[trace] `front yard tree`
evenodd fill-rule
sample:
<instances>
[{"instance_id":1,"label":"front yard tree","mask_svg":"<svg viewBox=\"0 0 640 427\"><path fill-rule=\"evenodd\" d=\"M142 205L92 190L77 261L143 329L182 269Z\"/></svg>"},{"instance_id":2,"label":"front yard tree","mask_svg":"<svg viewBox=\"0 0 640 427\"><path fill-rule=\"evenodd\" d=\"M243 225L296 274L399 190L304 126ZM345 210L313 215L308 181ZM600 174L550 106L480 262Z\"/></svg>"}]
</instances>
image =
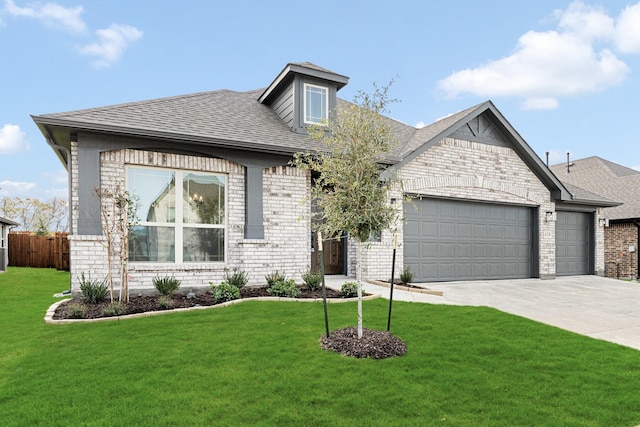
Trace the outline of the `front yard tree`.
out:
<instances>
[{"instance_id":1,"label":"front yard tree","mask_svg":"<svg viewBox=\"0 0 640 427\"><path fill-rule=\"evenodd\" d=\"M109 284L111 303L114 299L113 270L113 258L117 259L120 279L119 301L127 303L129 299L128 276L129 245L131 230L137 224L138 197L122 189L119 185L114 188L96 189L95 194L100 199L103 230L106 242L108 271L107 280Z\"/></svg>"},{"instance_id":2,"label":"front yard tree","mask_svg":"<svg viewBox=\"0 0 640 427\"><path fill-rule=\"evenodd\" d=\"M356 279L358 283L358 338L362 338L362 263L364 246L373 237L380 236L382 231L391 228L397 217L396 209L388 203L390 190L399 182L395 176L382 176L385 169L382 163L385 157L392 149L394 144L388 120L382 116L387 110L388 105L397 101L388 97L388 91L391 84L379 88L376 84L372 95L361 91L355 96L353 103L340 104L333 112L331 118L320 125L309 127L309 137L319 143L317 153L297 153L294 162L297 166L310 169L315 180L312 190L312 197L317 201L319 220L316 227L326 236L340 236L345 232L357 242L357 264Z\"/></svg>"}]
</instances>

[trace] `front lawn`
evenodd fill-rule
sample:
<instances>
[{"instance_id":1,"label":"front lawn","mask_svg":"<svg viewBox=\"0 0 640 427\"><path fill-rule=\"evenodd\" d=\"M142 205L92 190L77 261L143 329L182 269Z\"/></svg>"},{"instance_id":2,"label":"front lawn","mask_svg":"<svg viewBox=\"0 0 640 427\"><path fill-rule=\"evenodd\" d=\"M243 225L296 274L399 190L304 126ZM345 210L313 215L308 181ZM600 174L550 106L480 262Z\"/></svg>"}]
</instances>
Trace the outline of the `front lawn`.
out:
<instances>
[{"instance_id":1,"label":"front lawn","mask_svg":"<svg viewBox=\"0 0 640 427\"><path fill-rule=\"evenodd\" d=\"M0 344L0 424L4 426L62 425L119 426L211 425L400 426L414 425L491 426L541 425L558 426L632 426L640 423L640 352L606 342L594 340L487 308L444 306L395 302L392 332L406 342L408 349L406 356L380 360L346 358L320 349L319 340L324 330L322 303L248 302L225 308L103 323L51 326L42 321L46 308L56 300L52 294L68 288L69 274L48 269L13 268L0 275L0 323L3 332ZM356 303L329 304L331 330L352 325L356 322ZM364 326L385 329L388 301L380 299L364 303Z\"/></svg>"}]
</instances>

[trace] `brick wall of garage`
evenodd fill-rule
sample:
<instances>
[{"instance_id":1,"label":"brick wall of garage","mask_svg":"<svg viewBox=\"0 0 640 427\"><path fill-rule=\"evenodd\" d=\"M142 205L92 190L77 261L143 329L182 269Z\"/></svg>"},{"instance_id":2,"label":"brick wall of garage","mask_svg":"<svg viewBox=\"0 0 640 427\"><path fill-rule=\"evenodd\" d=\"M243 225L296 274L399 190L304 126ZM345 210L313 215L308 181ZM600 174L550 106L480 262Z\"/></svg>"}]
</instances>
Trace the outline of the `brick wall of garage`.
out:
<instances>
[{"instance_id":1,"label":"brick wall of garage","mask_svg":"<svg viewBox=\"0 0 640 427\"><path fill-rule=\"evenodd\" d=\"M508 203L539 207L539 266L540 276L546 278L555 277L555 223L545 221L545 211L555 211L555 204L550 201L550 192L546 187L511 148L446 137L400 169L400 176L403 182L403 191L410 194L500 203ZM368 256L364 263L365 277L372 278L389 278L391 270L391 250L392 234L383 234L382 242L372 244L368 251ZM396 269L402 268L403 262L402 250L398 250ZM402 226L401 221L398 225L399 241L402 242Z\"/></svg>"}]
</instances>

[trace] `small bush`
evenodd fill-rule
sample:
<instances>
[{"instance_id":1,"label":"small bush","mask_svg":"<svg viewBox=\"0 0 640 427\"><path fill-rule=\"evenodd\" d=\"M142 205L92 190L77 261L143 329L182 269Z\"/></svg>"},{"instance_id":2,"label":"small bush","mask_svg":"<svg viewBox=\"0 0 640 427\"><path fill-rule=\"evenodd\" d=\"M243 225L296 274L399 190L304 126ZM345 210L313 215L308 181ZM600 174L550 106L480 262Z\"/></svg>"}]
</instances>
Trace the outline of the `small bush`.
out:
<instances>
[{"instance_id":1,"label":"small bush","mask_svg":"<svg viewBox=\"0 0 640 427\"><path fill-rule=\"evenodd\" d=\"M276 282L281 281L285 281L286 279L285 275L284 275L277 270L265 276L265 279L269 287L272 287Z\"/></svg>"},{"instance_id":2,"label":"small bush","mask_svg":"<svg viewBox=\"0 0 640 427\"><path fill-rule=\"evenodd\" d=\"M163 295L170 295L178 289L181 285L181 281L172 276L167 276L163 277L157 276L153 278L153 284L156 289Z\"/></svg>"},{"instance_id":3,"label":"small bush","mask_svg":"<svg viewBox=\"0 0 640 427\"><path fill-rule=\"evenodd\" d=\"M240 289L224 281L218 286L213 285L212 290L214 298L218 303L234 300L240 298Z\"/></svg>"},{"instance_id":4,"label":"small bush","mask_svg":"<svg viewBox=\"0 0 640 427\"><path fill-rule=\"evenodd\" d=\"M87 302L92 303L98 303L106 300L109 294L109 287L107 282L107 278L100 280L94 280L90 278L86 278L84 272L82 272L81 276L78 280L83 297Z\"/></svg>"},{"instance_id":5,"label":"small bush","mask_svg":"<svg viewBox=\"0 0 640 427\"><path fill-rule=\"evenodd\" d=\"M116 302L111 303L106 307L103 310L104 317L105 316L111 317L113 316L117 316L121 315L125 313L126 307L124 303L118 301L114 301Z\"/></svg>"},{"instance_id":6,"label":"small bush","mask_svg":"<svg viewBox=\"0 0 640 427\"><path fill-rule=\"evenodd\" d=\"M346 282L342 285L341 290L341 296L344 298L350 298L357 297L358 295L358 283L356 282ZM364 295L364 289L362 289L362 295Z\"/></svg>"},{"instance_id":7,"label":"small bush","mask_svg":"<svg viewBox=\"0 0 640 427\"><path fill-rule=\"evenodd\" d=\"M173 308L174 304L174 303L170 296L168 295L162 295L162 296L158 298L158 303L161 309L169 309Z\"/></svg>"},{"instance_id":8,"label":"small bush","mask_svg":"<svg viewBox=\"0 0 640 427\"><path fill-rule=\"evenodd\" d=\"M412 282L414 277L414 275L412 271L410 266L406 266L400 275L400 281L405 285Z\"/></svg>"},{"instance_id":9,"label":"small bush","mask_svg":"<svg viewBox=\"0 0 640 427\"><path fill-rule=\"evenodd\" d=\"M267 291L270 294L274 296L296 298L301 295L301 290L297 286L293 278L288 280L280 280L275 282Z\"/></svg>"},{"instance_id":10,"label":"small bush","mask_svg":"<svg viewBox=\"0 0 640 427\"><path fill-rule=\"evenodd\" d=\"M246 272L238 269L234 269L232 274L225 270L224 277L224 281L231 285L235 286L239 289L243 288L248 282L248 277Z\"/></svg>"},{"instance_id":11,"label":"small bush","mask_svg":"<svg viewBox=\"0 0 640 427\"><path fill-rule=\"evenodd\" d=\"M320 288L322 284L323 277L321 272L317 270L309 270L302 274L302 278L305 284L309 290L316 290Z\"/></svg>"},{"instance_id":12,"label":"small bush","mask_svg":"<svg viewBox=\"0 0 640 427\"><path fill-rule=\"evenodd\" d=\"M67 305L68 315L71 318L76 319L80 319L85 317L87 311L86 306L81 303L77 302L72 302Z\"/></svg>"}]
</instances>

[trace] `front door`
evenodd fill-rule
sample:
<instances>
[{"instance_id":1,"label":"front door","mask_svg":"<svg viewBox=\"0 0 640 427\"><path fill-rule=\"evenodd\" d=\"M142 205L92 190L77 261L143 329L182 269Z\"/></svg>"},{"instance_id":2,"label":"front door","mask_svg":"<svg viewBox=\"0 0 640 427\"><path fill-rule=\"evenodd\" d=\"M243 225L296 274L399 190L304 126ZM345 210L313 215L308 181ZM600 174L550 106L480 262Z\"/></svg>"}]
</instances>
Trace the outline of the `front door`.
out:
<instances>
[{"instance_id":1,"label":"front door","mask_svg":"<svg viewBox=\"0 0 640 427\"><path fill-rule=\"evenodd\" d=\"M341 275L345 273L344 268L344 241L346 240L344 237L339 239L331 239L323 241L323 255L325 274L330 275L340 274ZM317 249L316 240L317 238L314 232L313 240L313 249L311 259L311 266L312 270L320 270L320 266Z\"/></svg>"}]
</instances>

